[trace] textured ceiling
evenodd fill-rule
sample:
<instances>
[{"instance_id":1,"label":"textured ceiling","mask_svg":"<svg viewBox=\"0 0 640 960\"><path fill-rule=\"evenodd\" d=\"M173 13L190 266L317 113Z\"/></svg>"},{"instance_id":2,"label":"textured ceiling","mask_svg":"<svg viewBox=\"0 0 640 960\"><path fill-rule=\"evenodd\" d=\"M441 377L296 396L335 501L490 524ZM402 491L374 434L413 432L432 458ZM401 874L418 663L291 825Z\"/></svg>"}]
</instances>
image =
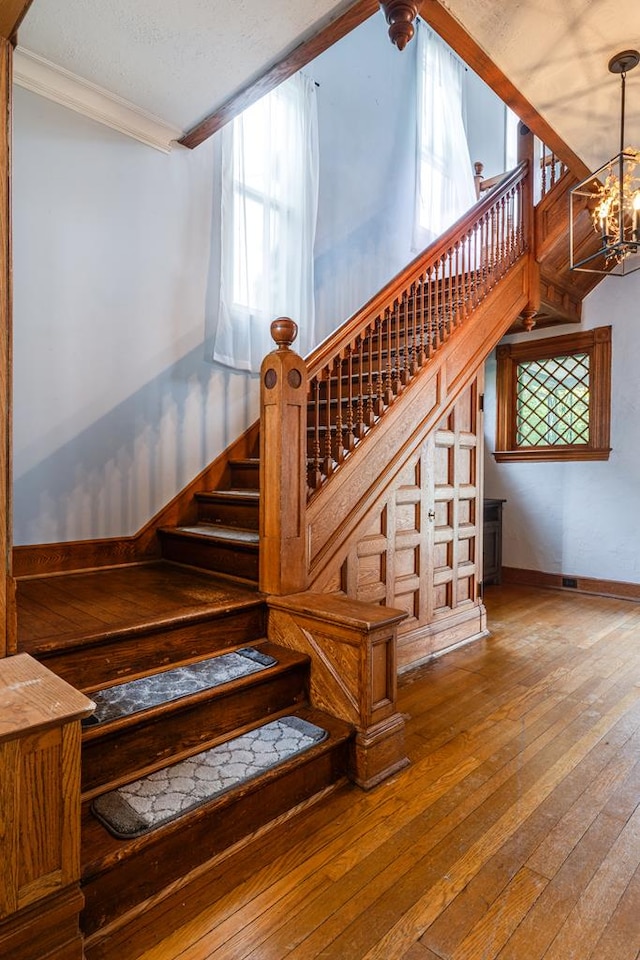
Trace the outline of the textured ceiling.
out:
<instances>
[{"instance_id":1,"label":"textured ceiling","mask_svg":"<svg viewBox=\"0 0 640 960\"><path fill-rule=\"evenodd\" d=\"M34 0L19 31L20 45L61 67L112 92L180 128L189 129L247 83L317 29L316 25L331 19L350 5L349 0L168 0Z\"/></svg>"},{"instance_id":2,"label":"textured ceiling","mask_svg":"<svg viewBox=\"0 0 640 960\"><path fill-rule=\"evenodd\" d=\"M567 144L593 169L619 150L620 78L608 72L608 60L623 49L640 48L640 0L486 0L444 0L443 4L466 29ZM640 69L639 65L627 78L627 131L625 146L640 146Z\"/></svg>"},{"instance_id":3,"label":"textured ceiling","mask_svg":"<svg viewBox=\"0 0 640 960\"><path fill-rule=\"evenodd\" d=\"M130 101L182 129L188 129L333 17L351 5L347 0L180 0L34 0L19 33L20 45ZM592 168L608 159L618 149L619 105L619 79L608 72L606 63L613 54L630 47L640 47L640 0L441 0L443 4L573 150ZM640 66L627 79L627 145L640 146Z\"/></svg>"}]
</instances>

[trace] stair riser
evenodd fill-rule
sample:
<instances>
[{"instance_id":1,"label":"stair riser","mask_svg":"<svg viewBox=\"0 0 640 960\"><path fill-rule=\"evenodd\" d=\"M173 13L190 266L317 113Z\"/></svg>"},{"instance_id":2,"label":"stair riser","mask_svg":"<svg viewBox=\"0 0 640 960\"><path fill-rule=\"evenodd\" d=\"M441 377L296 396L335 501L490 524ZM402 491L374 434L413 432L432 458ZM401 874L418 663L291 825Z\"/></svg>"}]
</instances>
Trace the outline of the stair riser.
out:
<instances>
[{"instance_id":1,"label":"stair riser","mask_svg":"<svg viewBox=\"0 0 640 960\"><path fill-rule=\"evenodd\" d=\"M219 523L225 526L237 527L247 529L258 530L259 522L259 507L258 502L252 503L234 503L223 499L219 500L212 498L208 499L198 498L198 520L211 523Z\"/></svg>"},{"instance_id":2,"label":"stair riser","mask_svg":"<svg viewBox=\"0 0 640 960\"><path fill-rule=\"evenodd\" d=\"M111 788L115 785L145 775L150 766L165 766L177 753L201 750L238 728L258 723L261 719L305 701L307 697L308 665L301 663L279 674L261 678L258 673L222 693L219 688L210 692L210 699L187 706L180 710L167 710L154 718L107 734L99 739L85 739L82 748L82 788L85 793Z\"/></svg>"},{"instance_id":3,"label":"stair riser","mask_svg":"<svg viewBox=\"0 0 640 960\"><path fill-rule=\"evenodd\" d=\"M84 689L102 684L115 683L128 677L190 659L212 655L229 647L246 645L264 636L266 631L266 615L261 603L256 606L171 630L159 628L143 634L138 632L90 647L83 647L76 650L58 651L50 656L38 656L47 667L77 688Z\"/></svg>"},{"instance_id":4,"label":"stair riser","mask_svg":"<svg viewBox=\"0 0 640 960\"><path fill-rule=\"evenodd\" d=\"M241 547L232 542L216 541L206 537L198 538L186 536L182 537L176 533L161 532L163 558L176 562L244 579L244 580L257 582L259 561L257 546Z\"/></svg>"},{"instance_id":5,"label":"stair riser","mask_svg":"<svg viewBox=\"0 0 640 960\"><path fill-rule=\"evenodd\" d=\"M229 487L236 489L250 489L255 490L259 489L259 462L233 461L230 464L230 480Z\"/></svg>"},{"instance_id":6,"label":"stair riser","mask_svg":"<svg viewBox=\"0 0 640 960\"><path fill-rule=\"evenodd\" d=\"M192 870L302 802L340 780L346 767L348 750L345 741L331 744L319 755L312 749L306 756L306 762L283 765L276 776L247 785L243 793L224 805L217 802L131 843L124 842L120 858L100 874L86 877L83 883L86 902L81 924L84 934L88 935L185 876Z\"/></svg>"}]
</instances>

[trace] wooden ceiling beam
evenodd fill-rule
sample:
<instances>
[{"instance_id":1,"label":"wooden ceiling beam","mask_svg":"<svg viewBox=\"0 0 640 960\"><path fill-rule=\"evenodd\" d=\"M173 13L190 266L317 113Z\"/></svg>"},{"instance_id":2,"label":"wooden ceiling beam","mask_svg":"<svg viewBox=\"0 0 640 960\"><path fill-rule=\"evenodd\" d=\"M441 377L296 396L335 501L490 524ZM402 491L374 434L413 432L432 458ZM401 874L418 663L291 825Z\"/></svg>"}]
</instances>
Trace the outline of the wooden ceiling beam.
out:
<instances>
[{"instance_id":1,"label":"wooden ceiling beam","mask_svg":"<svg viewBox=\"0 0 640 960\"><path fill-rule=\"evenodd\" d=\"M31 4L33 0L3 0L0 4L0 37L13 41L18 28Z\"/></svg>"},{"instance_id":2,"label":"wooden ceiling beam","mask_svg":"<svg viewBox=\"0 0 640 960\"><path fill-rule=\"evenodd\" d=\"M460 57L518 116L569 168L578 179L583 179L591 172L581 159L567 145L549 124L497 66L493 63L485 52L467 32L458 20L437 0L422 0L420 7L420 15Z\"/></svg>"},{"instance_id":3,"label":"wooden ceiling beam","mask_svg":"<svg viewBox=\"0 0 640 960\"><path fill-rule=\"evenodd\" d=\"M345 12L332 21L318 33L300 44L278 63L270 67L257 79L249 83L203 120L185 134L179 142L189 148L195 148L240 113L302 68L351 31L379 10L378 0L357 0Z\"/></svg>"}]
</instances>

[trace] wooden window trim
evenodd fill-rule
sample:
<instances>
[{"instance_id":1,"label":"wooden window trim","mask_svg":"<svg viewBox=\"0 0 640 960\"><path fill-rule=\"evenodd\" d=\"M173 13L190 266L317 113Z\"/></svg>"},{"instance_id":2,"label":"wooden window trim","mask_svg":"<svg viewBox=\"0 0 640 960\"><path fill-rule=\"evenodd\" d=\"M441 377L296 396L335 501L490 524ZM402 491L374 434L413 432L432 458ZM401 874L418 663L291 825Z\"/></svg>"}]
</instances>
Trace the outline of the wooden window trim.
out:
<instances>
[{"instance_id":1,"label":"wooden window trim","mask_svg":"<svg viewBox=\"0 0 640 960\"><path fill-rule=\"evenodd\" d=\"M518 461L573 461L608 460L610 452L611 340L611 326L604 326L592 330L555 337L499 346L497 350L497 419L495 460L499 462ZM590 361L589 444L518 447L516 443L516 377L518 364L523 361L540 360L571 354L578 352L588 353Z\"/></svg>"}]
</instances>

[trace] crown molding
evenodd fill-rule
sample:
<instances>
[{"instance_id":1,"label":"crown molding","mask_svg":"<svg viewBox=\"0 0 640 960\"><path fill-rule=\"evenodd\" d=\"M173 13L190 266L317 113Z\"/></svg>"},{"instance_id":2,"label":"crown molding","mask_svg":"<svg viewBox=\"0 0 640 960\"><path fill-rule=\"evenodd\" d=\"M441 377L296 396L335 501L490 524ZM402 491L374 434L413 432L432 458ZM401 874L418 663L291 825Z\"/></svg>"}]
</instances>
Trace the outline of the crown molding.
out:
<instances>
[{"instance_id":1,"label":"crown molding","mask_svg":"<svg viewBox=\"0 0 640 960\"><path fill-rule=\"evenodd\" d=\"M165 153L170 152L173 141L179 140L184 132L138 107L134 104L18 45L14 52L13 61L13 83L49 99Z\"/></svg>"}]
</instances>

